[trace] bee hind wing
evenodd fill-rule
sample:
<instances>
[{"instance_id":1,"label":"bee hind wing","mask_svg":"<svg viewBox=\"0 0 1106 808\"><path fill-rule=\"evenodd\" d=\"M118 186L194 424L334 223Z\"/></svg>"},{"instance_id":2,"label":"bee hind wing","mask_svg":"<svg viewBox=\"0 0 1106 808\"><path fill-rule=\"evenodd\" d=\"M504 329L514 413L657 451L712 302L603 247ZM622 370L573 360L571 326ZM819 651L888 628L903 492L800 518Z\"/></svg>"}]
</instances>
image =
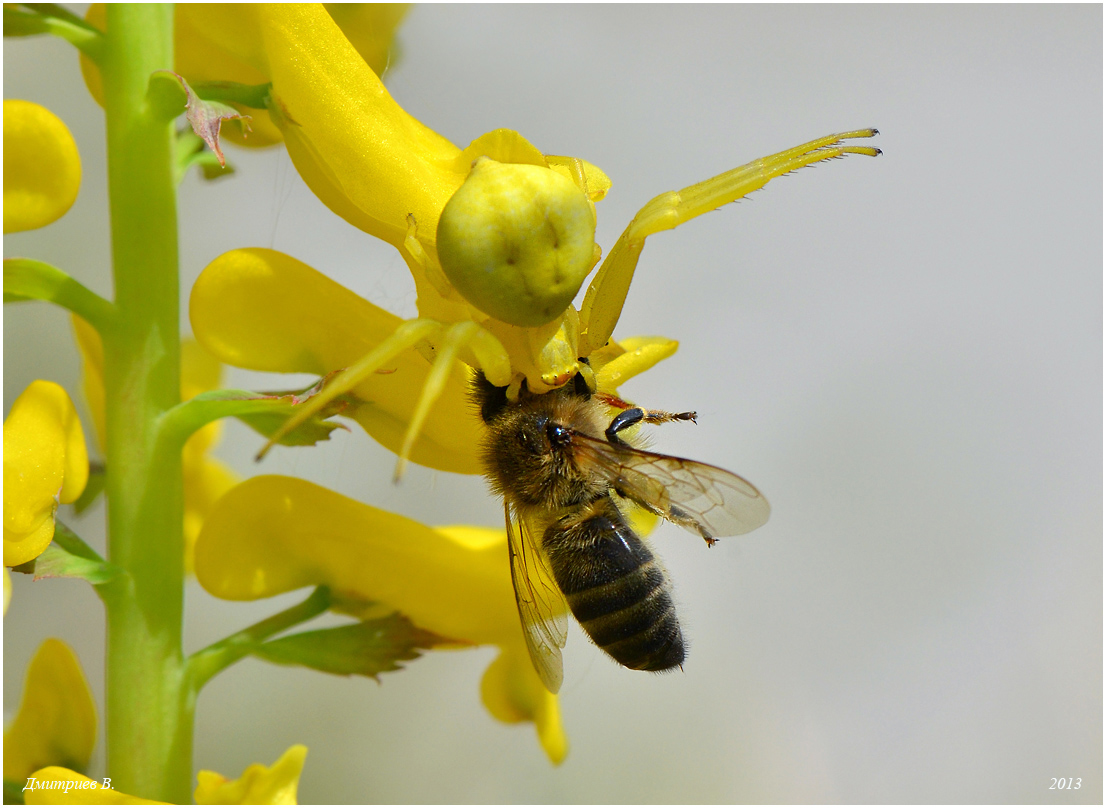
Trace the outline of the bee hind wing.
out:
<instances>
[{"instance_id":1,"label":"bee hind wing","mask_svg":"<svg viewBox=\"0 0 1106 808\"><path fill-rule=\"evenodd\" d=\"M523 633L531 660L544 686L552 693L558 693L563 680L562 649L567 639L567 605L556 583L540 548L536 543L526 521L515 517L508 504L505 512L512 581Z\"/></svg>"}]
</instances>

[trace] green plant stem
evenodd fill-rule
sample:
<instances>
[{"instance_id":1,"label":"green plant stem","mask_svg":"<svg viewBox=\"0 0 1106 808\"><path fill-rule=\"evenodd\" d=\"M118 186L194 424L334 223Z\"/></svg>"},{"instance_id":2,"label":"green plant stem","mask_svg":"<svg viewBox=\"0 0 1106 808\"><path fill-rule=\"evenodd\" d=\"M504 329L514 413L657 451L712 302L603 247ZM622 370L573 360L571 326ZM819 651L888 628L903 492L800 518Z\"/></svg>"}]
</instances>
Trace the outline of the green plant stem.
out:
<instances>
[{"instance_id":1,"label":"green plant stem","mask_svg":"<svg viewBox=\"0 0 1106 808\"><path fill-rule=\"evenodd\" d=\"M222 670L253 652L260 643L273 636L313 618L327 610L331 602L329 591L326 587L318 587L305 601L225 638L191 655L189 662L190 683L193 694L198 694L206 682Z\"/></svg>"},{"instance_id":2,"label":"green plant stem","mask_svg":"<svg viewBox=\"0 0 1106 808\"><path fill-rule=\"evenodd\" d=\"M100 64L104 87L116 318L104 333L106 429L109 561L127 571L133 586L129 595L105 600L108 621L106 688L107 774L116 788L149 799L188 803L191 799L193 702L187 687L181 642L183 611L183 484L180 452L156 435L161 415L179 403L180 371L178 253L172 119L147 103L147 83L152 72L173 67L173 8L165 5L109 4Z\"/></svg>"}]
</instances>

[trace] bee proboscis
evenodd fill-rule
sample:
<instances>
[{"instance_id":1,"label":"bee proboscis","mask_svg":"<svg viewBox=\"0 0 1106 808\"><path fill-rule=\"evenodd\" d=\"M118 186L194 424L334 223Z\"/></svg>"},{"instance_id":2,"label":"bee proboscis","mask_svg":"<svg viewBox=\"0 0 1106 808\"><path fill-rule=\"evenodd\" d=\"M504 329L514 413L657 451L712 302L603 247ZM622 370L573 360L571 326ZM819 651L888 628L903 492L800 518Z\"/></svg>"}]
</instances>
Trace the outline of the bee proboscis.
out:
<instances>
[{"instance_id":1,"label":"bee proboscis","mask_svg":"<svg viewBox=\"0 0 1106 808\"><path fill-rule=\"evenodd\" d=\"M646 451L629 444L619 433L638 422L695 421L695 413L671 413L641 410L611 396L593 395L581 375L565 386L545 394L529 394L524 385L516 401L508 401L506 388L495 388L480 374L474 380L474 397L489 431L483 455L490 484L504 499L512 580L528 651L541 680L551 692L558 692L563 678L561 651L567 636L566 612L569 608L593 641L620 664L632 669L662 671L680 666L685 656L683 638L673 603L668 575L647 545L631 528L619 500L627 500L714 543L716 537L747 533L768 521L769 504L753 485L729 471L702 463ZM612 420L607 407L624 407Z\"/></svg>"}]
</instances>

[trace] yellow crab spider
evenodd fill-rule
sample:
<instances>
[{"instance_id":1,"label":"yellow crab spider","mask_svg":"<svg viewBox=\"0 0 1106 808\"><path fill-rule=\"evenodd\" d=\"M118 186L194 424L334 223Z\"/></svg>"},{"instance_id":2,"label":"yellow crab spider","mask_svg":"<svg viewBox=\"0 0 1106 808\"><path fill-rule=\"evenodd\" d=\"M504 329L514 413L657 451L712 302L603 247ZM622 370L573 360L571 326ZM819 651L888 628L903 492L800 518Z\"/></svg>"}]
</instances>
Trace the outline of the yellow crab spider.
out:
<instances>
[{"instance_id":1,"label":"yellow crab spider","mask_svg":"<svg viewBox=\"0 0 1106 808\"><path fill-rule=\"evenodd\" d=\"M605 346L614 332L646 238L748 195L774 178L811 164L849 154L879 156L880 149L842 142L879 134L874 128L829 135L752 162L695 185L655 197L639 211L612 248L590 284L579 312L570 304L601 253L594 241L594 204L607 189L588 188L589 176L605 176L580 160L540 155L516 133L501 130L481 138L461 154L472 161L472 171L444 208L432 241L409 216L403 256L415 271L420 317L407 321L363 358L334 376L321 392L303 404L259 454L258 459L281 437L409 349L419 350L432 364L406 432L396 468L397 480L432 406L440 394L457 358L480 370L496 386L508 386L508 396L516 396L524 380L535 393L560 387L580 371L595 388L593 368L581 361Z\"/></svg>"}]
</instances>

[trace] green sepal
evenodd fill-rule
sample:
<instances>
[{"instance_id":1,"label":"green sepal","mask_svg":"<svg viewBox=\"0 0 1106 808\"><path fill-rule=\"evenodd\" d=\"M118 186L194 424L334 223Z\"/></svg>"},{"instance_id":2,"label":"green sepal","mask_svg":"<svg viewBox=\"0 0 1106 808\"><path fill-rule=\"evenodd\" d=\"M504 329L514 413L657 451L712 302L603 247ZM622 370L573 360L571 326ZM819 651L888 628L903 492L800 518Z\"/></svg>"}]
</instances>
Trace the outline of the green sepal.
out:
<instances>
[{"instance_id":1,"label":"green sepal","mask_svg":"<svg viewBox=\"0 0 1106 808\"><path fill-rule=\"evenodd\" d=\"M298 633L261 644L252 651L254 655L273 663L285 665L298 665L334 675L359 675L376 679L379 674L402 669L401 662L418 658L423 650L439 645L457 643L419 628L401 615L393 614L386 617L333 628Z\"/></svg>"},{"instance_id":2,"label":"green sepal","mask_svg":"<svg viewBox=\"0 0 1106 808\"><path fill-rule=\"evenodd\" d=\"M197 423L196 429L204 424L222 417L235 417L265 437L271 437L295 412L295 408L310 397L291 392L285 393L260 393L238 390L216 390L202 393L183 405L190 411L190 419ZM344 401L336 401L293 430L279 441L282 445L297 446L313 445L330 437L330 433L336 429L348 429L344 425L326 420L342 411L346 405Z\"/></svg>"},{"instance_id":3,"label":"green sepal","mask_svg":"<svg viewBox=\"0 0 1106 808\"><path fill-rule=\"evenodd\" d=\"M3 33L5 37L22 37L50 33L45 20L42 15L10 7L6 3L3 12Z\"/></svg>"},{"instance_id":4,"label":"green sepal","mask_svg":"<svg viewBox=\"0 0 1106 808\"><path fill-rule=\"evenodd\" d=\"M193 85L193 89L196 95L207 101L229 104L239 104L246 107L257 109L267 109L270 100L271 82L257 85L245 85L241 83L226 81L216 82L198 82Z\"/></svg>"},{"instance_id":5,"label":"green sepal","mask_svg":"<svg viewBox=\"0 0 1106 808\"><path fill-rule=\"evenodd\" d=\"M210 151L205 149L205 142L188 127L178 132L175 151L175 180L178 186L192 166L199 167L205 180L213 180L227 177L235 173L233 166L220 164L217 155Z\"/></svg>"},{"instance_id":6,"label":"green sepal","mask_svg":"<svg viewBox=\"0 0 1106 808\"><path fill-rule=\"evenodd\" d=\"M13 571L34 575L34 580L55 577L68 577L84 579L96 587L113 581L126 574L121 568L105 560L59 519L55 524L53 540L43 553L29 562L12 568Z\"/></svg>"},{"instance_id":7,"label":"green sepal","mask_svg":"<svg viewBox=\"0 0 1106 808\"><path fill-rule=\"evenodd\" d=\"M55 534L55 542L50 544L42 554L30 561L15 567L11 571L34 575L35 582L44 578L63 577L82 579L95 586L109 583L124 573L120 568L108 562L89 558L69 552L57 543Z\"/></svg>"},{"instance_id":8,"label":"green sepal","mask_svg":"<svg viewBox=\"0 0 1106 808\"><path fill-rule=\"evenodd\" d=\"M5 4L3 11L3 33L5 37L14 36L18 37L51 34L70 42L92 60L98 63L103 44L103 34L78 16L57 4L42 3L40 4Z\"/></svg>"},{"instance_id":9,"label":"green sepal","mask_svg":"<svg viewBox=\"0 0 1106 808\"><path fill-rule=\"evenodd\" d=\"M277 443L287 446L311 446L330 438L330 433L336 429L349 430L344 424L323 420L329 416L324 415L311 418L280 438ZM292 412L290 408L285 410L239 416L239 420L264 437L271 439L285 423Z\"/></svg>"},{"instance_id":10,"label":"green sepal","mask_svg":"<svg viewBox=\"0 0 1106 808\"><path fill-rule=\"evenodd\" d=\"M75 514L81 514L94 503L104 489L106 482L106 467L100 463L89 463L89 476L84 490L73 504Z\"/></svg>"}]
</instances>

